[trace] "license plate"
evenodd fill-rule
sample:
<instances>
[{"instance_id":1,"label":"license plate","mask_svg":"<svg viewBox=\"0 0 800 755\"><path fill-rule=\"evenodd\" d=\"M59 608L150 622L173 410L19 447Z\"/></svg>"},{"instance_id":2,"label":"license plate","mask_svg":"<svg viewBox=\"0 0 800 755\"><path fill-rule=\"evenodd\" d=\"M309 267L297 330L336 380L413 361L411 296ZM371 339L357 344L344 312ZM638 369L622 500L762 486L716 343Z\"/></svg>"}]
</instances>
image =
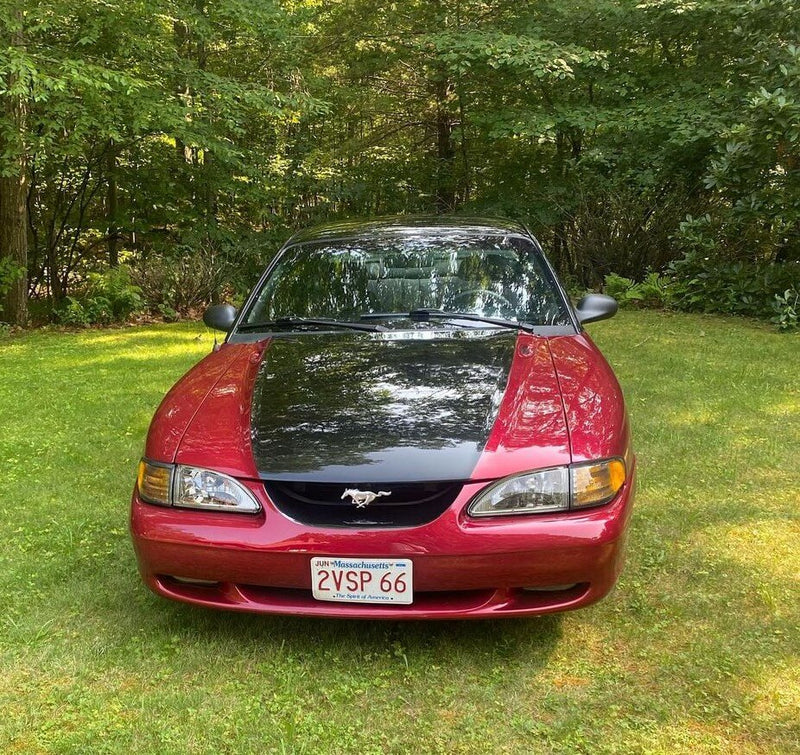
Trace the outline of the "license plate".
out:
<instances>
[{"instance_id":1,"label":"license plate","mask_svg":"<svg viewBox=\"0 0 800 755\"><path fill-rule=\"evenodd\" d=\"M410 559L381 559L322 557L313 557L311 561L312 593L316 600L386 604L411 604L413 599L412 570L412 563Z\"/></svg>"}]
</instances>

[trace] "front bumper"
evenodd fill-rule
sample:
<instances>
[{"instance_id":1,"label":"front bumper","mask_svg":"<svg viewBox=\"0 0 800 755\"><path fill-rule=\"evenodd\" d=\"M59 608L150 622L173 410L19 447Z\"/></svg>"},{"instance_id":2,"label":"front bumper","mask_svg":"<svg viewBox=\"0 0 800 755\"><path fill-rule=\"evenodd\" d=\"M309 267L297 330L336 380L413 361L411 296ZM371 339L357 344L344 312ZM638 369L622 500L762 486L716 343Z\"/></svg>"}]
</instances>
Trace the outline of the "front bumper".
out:
<instances>
[{"instance_id":1,"label":"front bumper","mask_svg":"<svg viewBox=\"0 0 800 755\"><path fill-rule=\"evenodd\" d=\"M259 482L246 483L262 503L263 511L255 516L162 508L142 502L134 491L131 510L131 532L140 570L145 583L157 594L184 602L229 610L324 617L388 619L491 618L532 615L579 608L603 598L613 588L623 563L626 530L632 508L635 468L617 498L605 506L578 512L475 520L464 515L465 506L486 483L467 484L451 507L435 521L420 527L369 529L311 527L290 520L274 508ZM312 596L310 560L315 556L412 559L414 570L414 601L410 606L316 601ZM184 580L202 580L213 583L201 585Z\"/></svg>"}]
</instances>

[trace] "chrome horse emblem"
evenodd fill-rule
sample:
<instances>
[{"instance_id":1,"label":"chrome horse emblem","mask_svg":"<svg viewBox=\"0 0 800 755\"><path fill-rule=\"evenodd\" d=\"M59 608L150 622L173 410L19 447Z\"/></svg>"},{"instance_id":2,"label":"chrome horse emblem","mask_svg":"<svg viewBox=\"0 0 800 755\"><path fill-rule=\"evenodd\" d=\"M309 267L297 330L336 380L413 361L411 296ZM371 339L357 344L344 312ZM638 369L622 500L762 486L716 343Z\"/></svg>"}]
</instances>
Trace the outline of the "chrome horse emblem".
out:
<instances>
[{"instance_id":1,"label":"chrome horse emblem","mask_svg":"<svg viewBox=\"0 0 800 755\"><path fill-rule=\"evenodd\" d=\"M346 489L340 498L343 499L348 496L349 496L358 509L364 508L379 497L392 495L390 491L380 491L376 492L370 491L363 491L356 489Z\"/></svg>"}]
</instances>

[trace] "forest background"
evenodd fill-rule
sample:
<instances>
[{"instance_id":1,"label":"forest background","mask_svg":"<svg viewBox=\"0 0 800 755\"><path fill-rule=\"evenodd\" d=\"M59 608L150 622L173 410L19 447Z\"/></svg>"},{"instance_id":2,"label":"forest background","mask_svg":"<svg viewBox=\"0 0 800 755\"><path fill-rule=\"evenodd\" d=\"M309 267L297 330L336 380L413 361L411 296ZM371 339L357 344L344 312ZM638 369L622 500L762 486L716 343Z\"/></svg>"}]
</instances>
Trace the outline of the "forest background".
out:
<instances>
[{"instance_id":1,"label":"forest background","mask_svg":"<svg viewBox=\"0 0 800 755\"><path fill-rule=\"evenodd\" d=\"M239 300L291 230L319 221L400 213L448 213L510 217L528 223L573 291L602 287L626 303L769 317L782 329L797 329L800 291L800 9L796 0L540 0L412 0L392 3L367 0L0 0L0 321L13 324L110 322L144 310L172 320L212 300Z\"/></svg>"}]
</instances>

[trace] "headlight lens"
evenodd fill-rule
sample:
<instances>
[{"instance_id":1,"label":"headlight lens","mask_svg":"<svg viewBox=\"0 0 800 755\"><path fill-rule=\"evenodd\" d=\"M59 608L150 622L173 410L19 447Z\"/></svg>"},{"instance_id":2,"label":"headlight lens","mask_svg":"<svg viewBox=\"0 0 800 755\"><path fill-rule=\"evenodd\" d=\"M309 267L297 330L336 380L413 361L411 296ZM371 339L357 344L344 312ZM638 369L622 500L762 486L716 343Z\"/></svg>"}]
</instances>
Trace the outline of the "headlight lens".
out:
<instances>
[{"instance_id":1,"label":"headlight lens","mask_svg":"<svg viewBox=\"0 0 800 755\"><path fill-rule=\"evenodd\" d=\"M469 514L476 517L503 515L541 513L567 510L569 506L569 476L567 467L558 467L506 478L496 483L479 495L468 508Z\"/></svg>"},{"instance_id":2,"label":"headlight lens","mask_svg":"<svg viewBox=\"0 0 800 755\"><path fill-rule=\"evenodd\" d=\"M210 470L180 465L176 466L153 463L142 459L139 466L138 481L139 496L146 502L169 506L188 508L255 513L261 510L261 506L250 491L232 477Z\"/></svg>"},{"instance_id":3,"label":"headlight lens","mask_svg":"<svg viewBox=\"0 0 800 755\"><path fill-rule=\"evenodd\" d=\"M255 512L260 511L260 505L248 490L231 477L214 471L186 466L177 466L173 505L183 507L232 511Z\"/></svg>"},{"instance_id":4,"label":"headlight lens","mask_svg":"<svg viewBox=\"0 0 800 755\"><path fill-rule=\"evenodd\" d=\"M467 509L469 515L478 517L557 512L604 504L612 500L626 481L626 470L624 462L619 458L612 459L535 471L503 479L479 493Z\"/></svg>"}]
</instances>

